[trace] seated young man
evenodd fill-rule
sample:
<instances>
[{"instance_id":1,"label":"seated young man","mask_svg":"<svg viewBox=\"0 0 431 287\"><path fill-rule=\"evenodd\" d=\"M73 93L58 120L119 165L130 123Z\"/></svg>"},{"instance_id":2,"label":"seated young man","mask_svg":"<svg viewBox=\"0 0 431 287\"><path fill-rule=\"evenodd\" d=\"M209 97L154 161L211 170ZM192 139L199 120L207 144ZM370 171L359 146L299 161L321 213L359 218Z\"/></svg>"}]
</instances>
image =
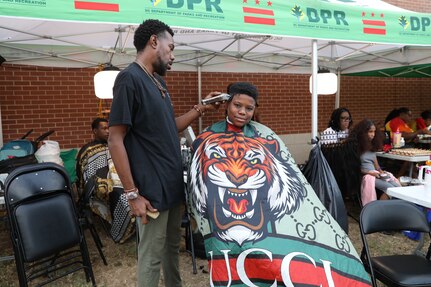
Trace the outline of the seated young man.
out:
<instances>
[{"instance_id":1,"label":"seated young man","mask_svg":"<svg viewBox=\"0 0 431 287\"><path fill-rule=\"evenodd\" d=\"M210 271L209 286L226 286L226 281L233 286L318 286L330 281L329 286L370 286L369 276L347 235L324 206L297 166L284 143L274 132L264 125L252 120L258 103L258 90L253 84L245 82L238 82L228 85L228 93L231 97L226 104L226 118L210 126L197 136L192 145L193 154L189 171L188 205L203 238Z\"/></svg>"},{"instance_id":2,"label":"seated young man","mask_svg":"<svg viewBox=\"0 0 431 287\"><path fill-rule=\"evenodd\" d=\"M134 219L132 215L127 201L124 197L123 188L112 161L108 148L107 141L109 135L108 122L105 118L96 118L92 123L93 140L82 147L79 152L77 158L76 170L77 178L77 186L81 193L86 191L92 193L90 205L93 212L99 215L111 225L110 235L115 242L122 243L130 237L134 232Z\"/></svg>"}]
</instances>

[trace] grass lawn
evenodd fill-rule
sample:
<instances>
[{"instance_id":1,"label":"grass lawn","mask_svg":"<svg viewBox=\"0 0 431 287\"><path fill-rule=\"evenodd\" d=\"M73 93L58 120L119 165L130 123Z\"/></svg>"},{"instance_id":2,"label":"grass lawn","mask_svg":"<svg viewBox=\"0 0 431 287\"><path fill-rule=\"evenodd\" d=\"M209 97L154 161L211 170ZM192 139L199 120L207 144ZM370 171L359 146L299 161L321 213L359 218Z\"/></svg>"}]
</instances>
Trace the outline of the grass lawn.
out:
<instances>
[{"instance_id":1,"label":"grass lawn","mask_svg":"<svg viewBox=\"0 0 431 287\"><path fill-rule=\"evenodd\" d=\"M97 286L104 287L136 286L136 250L134 237L123 244L115 244L108 236L101 226L98 226L100 235L104 244L104 252L108 262L108 266L104 265L99 255L89 232L86 230L86 236L95 275ZM206 260L197 259L197 265L198 273L193 275L192 268L192 262L190 254L186 252L184 240L183 242L180 255L180 264L184 287L204 287L209 286L209 274ZM416 247L417 242L409 239L400 233L389 235L378 234L372 235L371 243L371 247L378 251L379 254L387 254L395 250L400 253L405 251L410 252ZM19 286L16 271L15 264L13 260L0 262L0 287ZM86 282L83 272L78 272L50 285L55 286L67 287L92 286ZM0 256L11 255L12 251L8 232L4 220L0 224ZM362 245L359 232L358 223L349 216L349 236L359 255ZM349 211L356 217L358 216L358 208L348 207ZM425 251L429 244L429 238L425 238ZM164 286L162 278L159 286Z\"/></svg>"}]
</instances>

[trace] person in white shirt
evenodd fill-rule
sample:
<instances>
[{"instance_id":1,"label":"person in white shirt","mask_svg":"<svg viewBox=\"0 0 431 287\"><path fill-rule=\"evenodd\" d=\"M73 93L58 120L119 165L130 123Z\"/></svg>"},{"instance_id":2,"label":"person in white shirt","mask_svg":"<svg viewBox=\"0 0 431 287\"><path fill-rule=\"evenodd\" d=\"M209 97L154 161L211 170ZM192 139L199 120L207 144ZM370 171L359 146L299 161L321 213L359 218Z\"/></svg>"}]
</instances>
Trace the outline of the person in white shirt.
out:
<instances>
[{"instance_id":1,"label":"person in white shirt","mask_svg":"<svg viewBox=\"0 0 431 287\"><path fill-rule=\"evenodd\" d=\"M350 111L346 108L338 108L333 111L330 120L328 124L328 128L320 134L320 142L323 144L337 143L342 141L347 138L349 134L349 130L353 123L352 118Z\"/></svg>"}]
</instances>

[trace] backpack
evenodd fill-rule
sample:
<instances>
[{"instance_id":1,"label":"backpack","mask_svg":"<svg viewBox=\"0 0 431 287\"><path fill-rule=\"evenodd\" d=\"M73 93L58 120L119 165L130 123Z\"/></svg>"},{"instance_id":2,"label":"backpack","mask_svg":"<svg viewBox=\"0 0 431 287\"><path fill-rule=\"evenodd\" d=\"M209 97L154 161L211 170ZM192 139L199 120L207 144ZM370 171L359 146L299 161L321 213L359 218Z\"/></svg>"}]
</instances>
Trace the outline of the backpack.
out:
<instances>
[{"instance_id":1,"label":"backpack","mask_svg":"<svg viewBox=\"0 0 431 287\"><path fill-rule=\"evenodd\" d=\"M6 160L9 159L16 157L23 157L34 153L35 152L33 143L31 141L23 139L19 139L21 140L14 140L5 144L0 150L0 161Z\"/></svg>"},{"instance_id":2,"label":"backpack","mask_svg":"<svg viewBox=\"0 0 431 287\"><path fill-rule=\"evenodd\" d=\"M5 144L0 150L0 173L9 173L16 168L23 165L33 164L38 162L35 156L35 152L37 148L38 143L50 135L54 132L54 130L50 130L46 132L33 141L28 140L24 139L34 130L30 130L20 139L11 141Z\"/></svg>"}]
</instances>

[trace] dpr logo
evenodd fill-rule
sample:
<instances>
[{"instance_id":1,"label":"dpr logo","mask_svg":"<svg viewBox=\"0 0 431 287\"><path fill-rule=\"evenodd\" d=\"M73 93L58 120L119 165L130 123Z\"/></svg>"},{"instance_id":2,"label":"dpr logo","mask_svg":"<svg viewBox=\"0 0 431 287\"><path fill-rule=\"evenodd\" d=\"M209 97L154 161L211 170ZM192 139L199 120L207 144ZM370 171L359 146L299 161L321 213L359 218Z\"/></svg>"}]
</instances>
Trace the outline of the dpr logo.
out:
<instances>
[{"instance_id":1,"label":"dpr logo","mask_svg":"<svg viewBox=\"0 0 431 287\"><path fill-rule=\"evenodd\" d=\"M328 21L332 19L335 20L337 26L342 24L348 27L348 23L345 19L345 12L341 11L334 10L334 11L323 9L320 10L312 8L308 8L307 7L306 12L309 22L315 22L313 23L323 22L324 24L328 24Z\"/></svg>"},{"instance_id":2,"label":"dpr logo","mask_svg":"<svg viewBox=\"0 0 431 287\"><path fill-rule=\"evenodd\" d=\"M304 15L303 11L302 11L300 6L296 5L291 9L291 11L293 16L297 18L297 21L298 23L303 19Z\"/></svg>"},{"instance_id":3,"label":"dpr logo","mask_svg":"<svg viewBox=\"0 0 431 287\"><path fill-rule=\"evenodd\" d=\"M170 8L183 8L184 5L187 5L187 9L192 10L194 10L194 6L197 5L205 5L205 10L208 12L213 12L213 9L219 13L223 13L223 11L220 7L219 5L221 1L222 0L167 0L167 7Z\"/></svg>"},{"instance_id":4,"label":"dpr logo","mask_svg":"<svg viewBox=\"0 0 431 287\"><path fill-rule=\"evenodd\" d=\"M412 16L409 18L403 15L398 18L398 24L402 27L405 32L410 25L410 31L418 32L421 31L425 32L425 31L429 30L429 29L431 25L431 18L429 17L422 17ZM408 18L409 19L411 20L409 22Z\"/></svg>"},{"instance_id":5,"label":"dpr logo","mask_svg":"<svg viewBox=\"0 0 431 287\"><path fill-rule=\"evenodd\" d=\"M400 16L398 20L399 25L401 25L404 31L407 29L410 24L406 17L404 16Z\"/></svg>"},{"instance_id":6,"label":"dpr logo","mask_svg":"<svg viewBox=\"0 0 431 287\"><path fill-rule=\"evenodd\" d=\"M349 26L349 25L346 19L346 15L344 11L333 10L323 9L319 9L307 7L305 9L305 14L299 5L295 5L291 10L291 15L296 17L298 24L306 16L309 23L315 23L332 24L329 22L335 22L336 25L340 25Z\"/></svg>"},{"instance_id":7,"label":"dpr logo","mask_svg":"<svg viewBox=\"0 0 431 287\"><path fill-rule=\"evenodd\" d=\"M411 30L414 31L426 31L431 25L431 18L427 17L420 17L412 16L411 18L410 16Z\"/></svg>"}]
</instances>

